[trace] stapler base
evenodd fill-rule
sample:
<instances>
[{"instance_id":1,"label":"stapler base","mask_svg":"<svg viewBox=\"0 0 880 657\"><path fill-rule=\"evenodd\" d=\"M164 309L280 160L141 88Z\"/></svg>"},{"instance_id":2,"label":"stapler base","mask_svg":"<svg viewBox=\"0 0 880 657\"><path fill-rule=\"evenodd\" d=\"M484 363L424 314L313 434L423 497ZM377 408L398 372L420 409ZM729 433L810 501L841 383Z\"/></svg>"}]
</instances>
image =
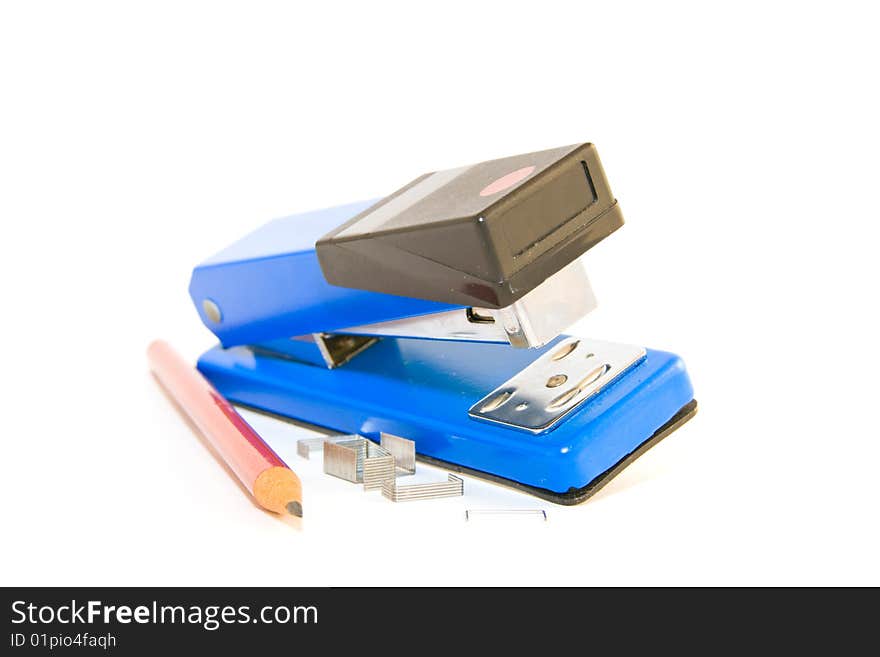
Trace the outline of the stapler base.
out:
<instances>
[{"instance_id":1,"label":"stapler base","mask_svg":"<svg viewBox=\"0 0 880 657\"><path fill-rule=\"evenodd\" d=\"M694 415L696 408L692 388L681 359L674 354L647 349L644 356L545 432L535 433L469 416L469 410L494 389L567 340L564 335L540 350L516 350L504 345L391 338L381 340L343 366L334 370L255 352L246 347L214 348L201 357L198 368L231 401L262 411L344 433L357 433L378 441L381 431L414 440L419 457L461 472L478 475L564 505L583 502L640 455Z\"/></svg>"}]
</instances>

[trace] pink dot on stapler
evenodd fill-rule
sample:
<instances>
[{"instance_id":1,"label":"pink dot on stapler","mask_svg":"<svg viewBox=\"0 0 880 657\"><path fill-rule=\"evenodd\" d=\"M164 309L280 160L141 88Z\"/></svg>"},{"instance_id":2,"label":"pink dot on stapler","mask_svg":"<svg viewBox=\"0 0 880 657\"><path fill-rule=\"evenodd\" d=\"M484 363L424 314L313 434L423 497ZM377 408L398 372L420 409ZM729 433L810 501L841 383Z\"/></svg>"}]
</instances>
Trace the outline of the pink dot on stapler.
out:
<instances>
[{"instance_id":1,"label":"pink dot on stapler","mask_svg":"<svg viewBox=\"0 0 880 657\"><path fill-rule=\"evenodd\" d=\"M482 189L479 194L482 197L489 196L506 190L520 182L533 173L536 167L533 165L518 169L502 176L491 183Z\"/></svg>"}]
</instances>

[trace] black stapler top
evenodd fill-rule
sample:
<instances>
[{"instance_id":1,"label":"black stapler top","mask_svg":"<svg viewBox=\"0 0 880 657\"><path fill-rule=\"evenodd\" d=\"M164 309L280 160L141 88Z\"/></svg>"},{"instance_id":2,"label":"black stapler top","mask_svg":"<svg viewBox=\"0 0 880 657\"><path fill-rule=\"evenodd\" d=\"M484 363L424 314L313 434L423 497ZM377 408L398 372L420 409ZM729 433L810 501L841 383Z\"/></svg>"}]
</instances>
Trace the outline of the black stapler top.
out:
<instances>
[{"instance_id":1,"label":"black stapler top","mask_svg":"<svg viewBox=\"0 0 880 657\"><path fill-rule=\"evenodd\" d=\"M461 305L500 309L520 299L622 225L623 219L592 144L582 144L498 159L464 167L425 174L350 219L317 241L317 252L326 280L334 285Z\"/></svg>"}]
</instances>

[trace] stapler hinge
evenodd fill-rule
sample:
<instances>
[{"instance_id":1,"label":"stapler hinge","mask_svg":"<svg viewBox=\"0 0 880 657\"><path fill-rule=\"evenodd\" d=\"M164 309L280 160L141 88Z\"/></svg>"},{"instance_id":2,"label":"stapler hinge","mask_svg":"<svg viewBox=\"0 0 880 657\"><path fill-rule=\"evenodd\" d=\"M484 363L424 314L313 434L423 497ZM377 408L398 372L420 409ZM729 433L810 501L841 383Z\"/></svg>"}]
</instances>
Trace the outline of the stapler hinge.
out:
<instances>
[{"instance_id":1,"label":"stapler hinge","mask_svg":"<svg viewBox=\"0 0 880 657\"><path fill-rule=\"evenodd\" d=\"M472 307L341 329L335 333L365 336L377 336L499 343L506 343L519 348L533 348L543 346L557 337L574 323L596 308L597 302L582 262L579 258L514 303L501 309L492 309Z\"/></svg>"}]
</instances>

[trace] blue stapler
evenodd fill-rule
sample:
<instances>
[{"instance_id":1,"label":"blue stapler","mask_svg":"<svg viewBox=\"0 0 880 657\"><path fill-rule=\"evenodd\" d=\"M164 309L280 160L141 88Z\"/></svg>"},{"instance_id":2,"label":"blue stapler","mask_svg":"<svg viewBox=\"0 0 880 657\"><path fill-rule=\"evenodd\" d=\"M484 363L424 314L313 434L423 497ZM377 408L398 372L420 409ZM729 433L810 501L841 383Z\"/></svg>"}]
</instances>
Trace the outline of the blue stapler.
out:
<instances>
[{"instance_id":1,"label":"blue stapler","mask_svg":"<svg viewBox=\"0 0 880 657\"><path fill-rule=\"evenodd\" d=\"M565 505L585 500L633 460L693 416L696 410L692 387L681 358L668 352L565 335L564 331L596 306L580 257L624 223L593 145L580 144L425 174L389 196L274 220L195 268L189 291L203 322L222 343L201 356L197 367L224 395L237 404L327 429L377 439L384 432L414 440L419 458L461 472L480 476Z\"/></svg>"}]
</instances>

